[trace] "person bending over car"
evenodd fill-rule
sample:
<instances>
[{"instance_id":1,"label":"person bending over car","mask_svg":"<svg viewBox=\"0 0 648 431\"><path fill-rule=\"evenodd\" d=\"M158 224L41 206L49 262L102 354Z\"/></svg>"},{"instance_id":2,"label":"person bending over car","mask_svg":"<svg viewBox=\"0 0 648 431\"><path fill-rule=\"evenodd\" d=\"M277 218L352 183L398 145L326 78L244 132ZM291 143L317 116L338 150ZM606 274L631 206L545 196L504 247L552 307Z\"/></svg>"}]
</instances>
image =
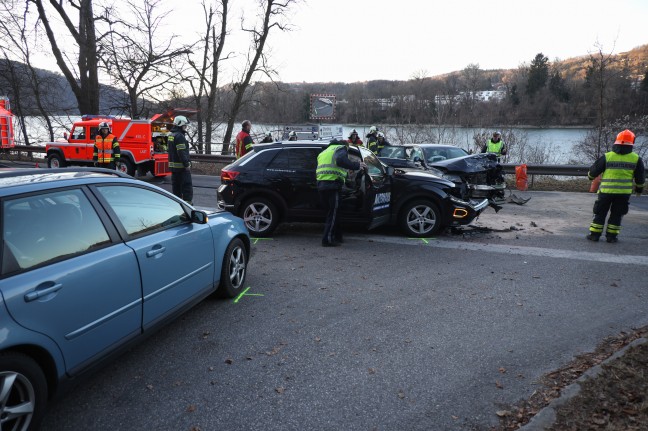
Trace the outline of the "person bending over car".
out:
<instances>
[{"instance_id":1,"label":"person bending over car","mask_svg":"<svg viewBox=\"0 0 648 431\"><path fill-rule=\"evenodd\" d=\"M342 233L339 224L339 213L341 190L344 184L348 174L347 170L352 170L356 171L367 167L364 162L355 162L350 160L348 156L348 142L333 139L327 148L318 155L316 175L318 190L321 204L326 213L326 219L322 242L322 246L327 247L338 246L343 242Z\"/></svg>"}]
</instances>

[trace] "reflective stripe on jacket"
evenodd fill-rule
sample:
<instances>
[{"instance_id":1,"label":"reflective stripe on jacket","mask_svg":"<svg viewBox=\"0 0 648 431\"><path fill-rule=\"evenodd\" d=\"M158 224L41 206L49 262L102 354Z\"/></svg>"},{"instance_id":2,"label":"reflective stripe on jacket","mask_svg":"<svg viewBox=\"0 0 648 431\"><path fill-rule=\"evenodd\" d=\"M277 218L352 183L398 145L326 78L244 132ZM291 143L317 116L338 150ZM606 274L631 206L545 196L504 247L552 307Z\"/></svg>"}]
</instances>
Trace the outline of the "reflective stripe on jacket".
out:
<instances>
[{"instance_id":1,"label":"reflective stripe on jacket","mask_svg":"<svg viewBox=\"0 0 648 431\"><path fill-rule=\"evenodd\" d=\"M242 130L236 135L235 153L237 159L241 157L247 153L251 150L253 146L253 142L249 134L246 131Z\"/></svg>"},{"instance_id":2,"label":"reflective stripe on jacket","mask_svg":"<svg viewBox=\"0 0 648 431\"><path fill-rule=\"evenodd\" d=\"M172 172L179 172L190 167L191 163L190 161L188 144L183 132L181 129L174 126L175 127L171 130L172 134L168 136L168 153L169 167Z\"/></svg>"},{"instance_id":3,"label":"reflective stripe on jacket","mask_svg":"<svg viewBox=\"0 0 648 431\"><path fill-rule=\"evenodd\" d=\"M618 194L632 194L633 188L633 180L634 174L639 158L638 154L633 152L623 155L612 152L605 153L606 166L605 170L601 176L601 181L599 193Z\"/></svg>"},{"instance_id":4,"label":"reflective stripe on jacket","mask_svg":"<svg viewBox=\"0 0 648 431\"><path fill-rule=\"evenodd\" d=\"M344 147L340 145L331 145L320 153L317 159L318 163L316 173L316 177L317 181L339 181L344 182L347 176L347 171L337 166L335 159L335 152Z\"/></svg>"},{"instance_id":5,"label":"reflective stripe on jacket","mask_svg":"<svg viewBox=\"0 0 648 431\"><path fill-rule=\"evenodd\" d=\"M93 151L93 161L97 161L99 163L110 163L114 161L118 161L120 158L120 148L116 137L111 133L104 138L100 135L96 135L94 148Z\"/></svg>"}]
</instances>

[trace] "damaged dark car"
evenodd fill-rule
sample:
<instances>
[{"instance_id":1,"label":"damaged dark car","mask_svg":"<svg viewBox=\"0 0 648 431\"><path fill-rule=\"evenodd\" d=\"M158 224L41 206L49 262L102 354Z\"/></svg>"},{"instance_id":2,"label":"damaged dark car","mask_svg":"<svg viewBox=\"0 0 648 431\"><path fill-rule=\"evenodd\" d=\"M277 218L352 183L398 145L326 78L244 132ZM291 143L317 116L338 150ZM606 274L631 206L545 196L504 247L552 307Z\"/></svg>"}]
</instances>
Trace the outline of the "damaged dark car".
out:
<instances>
[{"instance_id":1,"label":"damaged dark car","mask_svg":"<svg viewBox=\"0 0 648 431\"><path fill-rule=\"evenodd\" d=\"M461 194L461 199L488 199L489 205L497 211L505 201L505 195L506 183L503 170L494 153L469 154L460 148L448 145L422 144L420 145L386 147L385 158L382 152L379 158L384 163L397 169L405 171L415 169L428 171L454 183Z\"/></svg>"}]
</instances>

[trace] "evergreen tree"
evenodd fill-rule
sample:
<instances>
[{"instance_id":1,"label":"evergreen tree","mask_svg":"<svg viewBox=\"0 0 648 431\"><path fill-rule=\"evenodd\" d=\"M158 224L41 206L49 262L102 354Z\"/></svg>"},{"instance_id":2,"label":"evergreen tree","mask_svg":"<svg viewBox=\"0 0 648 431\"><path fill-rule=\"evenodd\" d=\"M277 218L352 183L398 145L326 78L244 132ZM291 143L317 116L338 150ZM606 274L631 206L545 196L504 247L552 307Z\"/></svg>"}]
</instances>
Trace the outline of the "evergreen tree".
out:
<instances>
[{"instance_id":1,"label":"evergreen tree","mask_svg":"<svg viewBox=\"0 0 648 431\"><path fill-rule=\"evenodd\" d=\"M531 97L532 97L541 89L546 86L549 75L549 64L548 66L549 59L541 53L538 53L532 62L529 69L526 93Z\"/></svg>"}]
</instances>

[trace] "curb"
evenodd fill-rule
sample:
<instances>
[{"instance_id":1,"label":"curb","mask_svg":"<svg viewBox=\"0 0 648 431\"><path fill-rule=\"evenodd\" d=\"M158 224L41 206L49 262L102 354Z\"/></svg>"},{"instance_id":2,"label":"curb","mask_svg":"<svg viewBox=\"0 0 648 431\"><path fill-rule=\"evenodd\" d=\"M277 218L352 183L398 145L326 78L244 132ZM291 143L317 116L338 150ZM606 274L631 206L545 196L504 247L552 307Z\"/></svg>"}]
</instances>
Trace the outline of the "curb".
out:
<instances>
[{"instance_id":1,"label":"curb","mask_svg":"<svg viewBox=\"0 0 648 431\"><path fill-rule=\"evenodd\" d=\"M599 364L589 369L574 382L561 391L561 396L555 399L547 406L541 410L525 425L519 428L518 431L542 431L554 424L556 420L556 410L561 406L580 394L581 388L581 383L589 379L596 378L602 371L602 366L611 362L622 356L629 348L646 343L648 342L647 338L640 338L630 343Z\"/></svg>"}]
</instances>

